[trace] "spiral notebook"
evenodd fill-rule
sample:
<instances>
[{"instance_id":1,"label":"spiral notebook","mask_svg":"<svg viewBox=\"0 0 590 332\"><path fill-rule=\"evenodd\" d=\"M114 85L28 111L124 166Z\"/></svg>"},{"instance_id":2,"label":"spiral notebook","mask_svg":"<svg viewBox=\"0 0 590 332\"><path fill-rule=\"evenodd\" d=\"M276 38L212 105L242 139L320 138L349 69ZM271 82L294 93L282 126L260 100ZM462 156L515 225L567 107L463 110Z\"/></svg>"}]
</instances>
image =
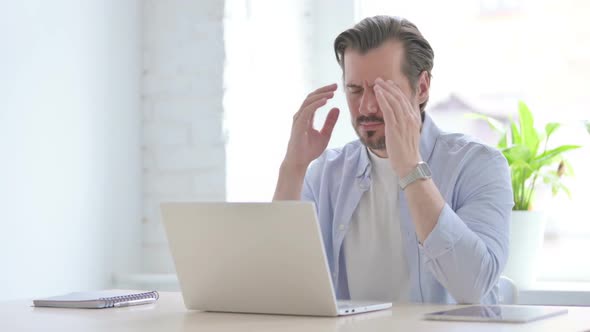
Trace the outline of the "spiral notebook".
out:
<instances>
[{"instance_id":1,"label":"spiral notebook","mask_svg":"<svg viewBox=\"0 0 590 332\"><path fill-rule=\"evenodd\" d=\"M117 307L121 307L153 303L158 300L159 296L158 291L141 291L135 292L131 291L109 290L107 291L85 292L77 292L64 295L34 300L33 303L35 307L73 308L83 308L96 309Z\"/></svg>"}]
</instances>

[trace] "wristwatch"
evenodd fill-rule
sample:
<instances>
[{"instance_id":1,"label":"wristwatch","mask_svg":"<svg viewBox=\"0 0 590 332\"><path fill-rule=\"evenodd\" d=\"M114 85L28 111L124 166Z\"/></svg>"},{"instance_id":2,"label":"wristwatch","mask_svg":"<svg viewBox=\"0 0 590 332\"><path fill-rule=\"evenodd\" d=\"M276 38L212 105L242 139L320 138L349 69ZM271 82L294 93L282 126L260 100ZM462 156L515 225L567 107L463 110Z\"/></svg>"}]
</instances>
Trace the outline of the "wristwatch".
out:
<instances>
[{"instance_id":1,"label":"wristwatch","mask_svg":"<svg viewBox=\"0 0 590 332\"><path fill-rule=\"evenodd\" d=\"M430 179L433 176L428 165L426 162L419 162L415 168L408 175L404 177L399 180L399 184L402 190L403 190L410 184L418 180Z\"/></svg>"}]
</instances>

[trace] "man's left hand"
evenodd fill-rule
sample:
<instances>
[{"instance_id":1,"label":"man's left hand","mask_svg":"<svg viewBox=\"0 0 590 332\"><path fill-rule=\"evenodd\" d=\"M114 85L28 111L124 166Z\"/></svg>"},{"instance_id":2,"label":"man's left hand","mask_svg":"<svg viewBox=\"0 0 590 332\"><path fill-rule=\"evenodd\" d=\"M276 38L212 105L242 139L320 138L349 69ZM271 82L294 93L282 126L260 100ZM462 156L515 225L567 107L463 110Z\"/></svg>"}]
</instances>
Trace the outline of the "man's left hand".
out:
<instances>
[{"instance_id":1,"label":"man's left hand","mask_svg":"<svg viewBox=\"0 0 590 332\"><path fill-rule=\"evenodd\" d=\"M385 126L385 133L387 153L393 169L400 178L407 176L416 166L421 161L420 150L419 152L421 120L419 108L415 107L397 84L390 80L385 81L380 78L377 78L373 87L378 104L383 115Z\"/></svg>"}]
</instances>

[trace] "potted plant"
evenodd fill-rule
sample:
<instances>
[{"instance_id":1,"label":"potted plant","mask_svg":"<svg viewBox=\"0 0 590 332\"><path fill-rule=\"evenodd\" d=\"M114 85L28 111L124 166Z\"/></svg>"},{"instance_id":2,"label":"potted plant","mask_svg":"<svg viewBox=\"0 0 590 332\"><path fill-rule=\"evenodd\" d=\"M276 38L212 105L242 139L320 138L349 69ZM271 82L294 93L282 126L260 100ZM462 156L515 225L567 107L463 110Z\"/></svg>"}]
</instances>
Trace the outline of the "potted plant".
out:
<instances>
[{"instance_id":1,"label":"potted plant","mask_svg":"<svg viewBox=\"0 0 590 332\"><path fill-rule=\"evenodd\" d=\"M497 145L507 160L510 168L513 193L514 197L514 205L511 218L510 249L509 258L503 274L512 279L519 288L529 288L534 280L537 260L542 246L546 218L545 214L534 206L535 196L542 182L551 187L553 196L562 191L569 195L569 191L561 180L563 176L572 175L572 168L563 157L564 153L581 147L576 145L563 145L549 149L548 141L559 127L559 123L548 123L542 132L535 128L533 115L525 103L520 101L518 105L518 120L511 120L507 128L499 121L493 118L479 114L474 117L486 119L490 127L501 134Z\"/></svg>"}]
</instances>

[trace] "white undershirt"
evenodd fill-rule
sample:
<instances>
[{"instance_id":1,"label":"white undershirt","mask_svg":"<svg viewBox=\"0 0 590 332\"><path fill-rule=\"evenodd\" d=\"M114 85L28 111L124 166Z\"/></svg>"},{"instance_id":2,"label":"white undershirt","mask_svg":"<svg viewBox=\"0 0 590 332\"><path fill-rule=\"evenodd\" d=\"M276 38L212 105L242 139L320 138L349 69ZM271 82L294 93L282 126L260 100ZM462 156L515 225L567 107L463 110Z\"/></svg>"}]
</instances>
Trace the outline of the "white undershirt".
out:
<instances>
[{"instance_id":1,"label":"white undershirt","mask_svg":"<svg viewBox=\"0 0 590 332\"><path fill-rule=\"evenodd\" d=\"M406 261L402 252L398 193L399 179L392 169L388 159L380 158L368 149L372 167L371 174L371 187L363 195L353 215L349 229L344 241L344 250L349 289L351 300L362 300L404 302L408 300L409 288L409 275Z\"/></svg>"}]
</instances>

